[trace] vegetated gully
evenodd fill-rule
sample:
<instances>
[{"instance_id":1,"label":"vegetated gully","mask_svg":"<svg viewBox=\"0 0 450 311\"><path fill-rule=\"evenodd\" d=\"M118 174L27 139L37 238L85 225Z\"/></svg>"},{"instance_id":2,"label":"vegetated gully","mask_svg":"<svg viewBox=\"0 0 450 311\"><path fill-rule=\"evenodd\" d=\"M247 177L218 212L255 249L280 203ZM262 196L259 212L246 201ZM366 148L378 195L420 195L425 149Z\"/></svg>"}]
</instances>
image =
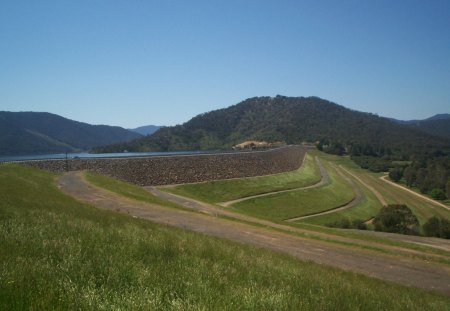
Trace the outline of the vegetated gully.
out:
<instances>
[{"instance_id":1,"label":"vegetated gully","mask_svg":"<svg viewBox=\"0 0 450 311\"><path fill-rule=\"evenodd\" d=\"M192 212L159 206L126 198L106 190L93 186L86 181L82 172L70 172L58 178L58 185L61 190L79 200L99 208L123 213L155 222L170 225L197 232L286 253L303 260L310 260L314 262L344 269L410 286L433 290L450 295L450 273L448 267L442 264L432 263L419 259L396 256L360 249L350 248L324 241L310 239L249 224ZM306 231L299 229L234 213L200 202L160 191L155 188L149 188L152 193L188 208L192 208L209 214L227 216L236 219L286 231Z\"/></svg>"}]
</instances>

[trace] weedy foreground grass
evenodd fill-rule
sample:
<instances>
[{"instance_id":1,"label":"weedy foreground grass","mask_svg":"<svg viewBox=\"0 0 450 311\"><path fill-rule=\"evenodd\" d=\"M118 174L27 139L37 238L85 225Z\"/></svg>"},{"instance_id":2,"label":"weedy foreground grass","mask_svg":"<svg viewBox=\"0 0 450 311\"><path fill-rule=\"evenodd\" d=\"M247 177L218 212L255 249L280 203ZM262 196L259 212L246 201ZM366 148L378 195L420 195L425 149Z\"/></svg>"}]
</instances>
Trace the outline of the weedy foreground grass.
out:
<instances>
[{"instance_id":1,"label":"weedy foreground grass","mask_svg":"<svg viewBox=\"0 0 450 311\"><path fill-rule=\"evenodd\" d=\"M401 286L340 270L300 261L285 255L149 222L102 210L80 203L60 192L54 184L54 174L16 165L5 165L0 168L0 310L108 310L117 309L142 310L373 310L447 310L450 298L439 294Z\"/></svg>"}]
</instances>

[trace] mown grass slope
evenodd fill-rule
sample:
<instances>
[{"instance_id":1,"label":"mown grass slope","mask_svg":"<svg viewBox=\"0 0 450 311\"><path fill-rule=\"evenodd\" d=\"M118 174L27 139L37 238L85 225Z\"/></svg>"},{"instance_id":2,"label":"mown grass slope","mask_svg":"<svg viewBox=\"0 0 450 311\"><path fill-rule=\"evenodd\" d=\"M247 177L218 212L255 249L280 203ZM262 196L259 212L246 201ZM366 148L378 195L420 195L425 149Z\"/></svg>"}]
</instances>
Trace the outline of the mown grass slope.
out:
<instances>
[{"instance_id":1,"label":"mown grass slope","mask_svg":"<svg viewBox=\"0 0 450 311\"><path fill-rule=\"evenodd\" d=\"M354 198L354 194L349 184L338 174L336 170L327 163L322 163L328 172L330 180L329 184L321 187L276 194L264 197L255 198L237 203L232 205L233 210L246 214L272 220L282 220L315 213L332 209L347 203Z\"/></svg>"},{"instance_id":2,"label":"mown grass slope","mask_svg":"<svg viewBox=\"0 0 450 311\"><path fill-rule=\"evenodd\" d=\"M248 178L225 180L221 180L202 183L180 185L173 188L164 188L163 190L173 193L201 200L205 202L213 203L229 201L240 198L258 194L266 193L274 191L303 187L320 181L320 173L313 157L307 154L305 158L304 163L298 170L289 172L266 176Z\"/></svg>"},{"instance_id":3,"label":"mown grass slope","mask_svg":"<svg viewBox=\"0 0 450 311\"><path fill-rule=\"evenodd\" d=\"M38 310L59 309L108 310L114 309L153 310L339 310L446 310L450 302L450 297L405 287L339 270L297 260L291 257L161 225L115 213L99 210L76 201L60 192L54 184L54 174L15 165L5 165L0 168L0 291L0 310Z\"/></svg>"}]
</instances>

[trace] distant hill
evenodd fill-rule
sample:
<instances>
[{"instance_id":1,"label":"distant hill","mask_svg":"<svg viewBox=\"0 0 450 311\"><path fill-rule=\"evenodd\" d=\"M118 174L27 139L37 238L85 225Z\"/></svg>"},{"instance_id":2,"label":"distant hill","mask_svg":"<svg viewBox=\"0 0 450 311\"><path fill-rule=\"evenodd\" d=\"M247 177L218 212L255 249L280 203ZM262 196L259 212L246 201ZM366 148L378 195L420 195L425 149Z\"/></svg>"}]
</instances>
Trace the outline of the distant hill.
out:
<instances>
[{"instance_id":1,"label":"distant hill","mask_svg":"<svg viewBox=\"0 0 450 311\"><path fill-rule=\"evenodd\" d=\"M434 146L438 148L450 145L450 141L437 138L418 129L395 123L373 114L354 111L317 97L293 97L278 96L274 97L259 97L251 98L233 106L198 115L182 125L161 128L152 135L123 144L116 144L94 149L98 152L137 151L153 151L215 149L229 148L238 143L248 140L281 141L291 144L296 144L306 141L311 142L322 141L328 144L343 144L347 149L355 145L369 145L375 148L382 149L388 148L406 153L414 149L421 149Z\"/></svg>"},{"instance_id":2,"label":"distant hill","mask_svg":"<svg viewBox=\"0 0 450 311\"><path fill-rule=\"evenodd\" d=\"M426 121L437 120L441 120L450 119L450 114L446 113L442 114L437 114L433 116L426 119L424 120Z\"/></svg>"},{"instance_id":3,"label":"distant hill","mask_svg":"<svg viewBox=\"0 0 450 311\"><path fill-rule=\"evenodd\" d=\"M443 138L450 138L450 114L437 114L433 116L423 120L411 120L405 121L393 119L389 119L397 123L407 125L419 129L428 133L432 135L439 136Z\"/></svg>"},{"instance_id":4,"label":"distant hill","mask_svg":"<svg viewBox=\"0 0 450 311\"><path fill-rule=\"evenodd\" d=\"M148 135L152 134L162 127L163 126L150 125L146 125L148 126L143 126L131 129L128 129L128 130L145 136Z\"/></svg>"},{"instance_id":5,"label":"distant hill","mask_svg":"<svg viewBox=\"0 0 450 311\"><path fill-rule=\"evenodd\" d=\"M10 112L0 111L0 155L23 155L52 153L75 152L88 150L95 146L127 141L141 137L141 135L116 126L96 125L92 125L67 119L57 115L43 112Z\"/></svg>"}]
</instances>

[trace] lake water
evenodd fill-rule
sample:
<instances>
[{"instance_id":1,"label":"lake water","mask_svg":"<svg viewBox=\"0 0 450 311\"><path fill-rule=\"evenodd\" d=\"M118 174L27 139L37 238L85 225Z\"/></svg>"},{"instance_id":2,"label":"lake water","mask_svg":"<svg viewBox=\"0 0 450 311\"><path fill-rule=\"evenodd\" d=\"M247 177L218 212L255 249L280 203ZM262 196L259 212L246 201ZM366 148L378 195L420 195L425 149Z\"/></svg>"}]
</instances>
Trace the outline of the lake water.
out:
<instances>
[{"instance_id":1,"label":"lake water","mask_svg":"<svg viewBox=\"0 0 450 311\"><path fill-rule=\"evenodd\" d=\"M177 152L139 152L117 153L101 153L97 154L83 153L68 153L67 158L109 158L132 157L155 156L187 155L194 154L202 154L223 153L223 151L181 151ZM0 162L17 161L33 160L56 159L65 159L67 154L61 153L59 154L50 154L36 155L14 156L0 156Z\"/></svg>"}]
</instances>

